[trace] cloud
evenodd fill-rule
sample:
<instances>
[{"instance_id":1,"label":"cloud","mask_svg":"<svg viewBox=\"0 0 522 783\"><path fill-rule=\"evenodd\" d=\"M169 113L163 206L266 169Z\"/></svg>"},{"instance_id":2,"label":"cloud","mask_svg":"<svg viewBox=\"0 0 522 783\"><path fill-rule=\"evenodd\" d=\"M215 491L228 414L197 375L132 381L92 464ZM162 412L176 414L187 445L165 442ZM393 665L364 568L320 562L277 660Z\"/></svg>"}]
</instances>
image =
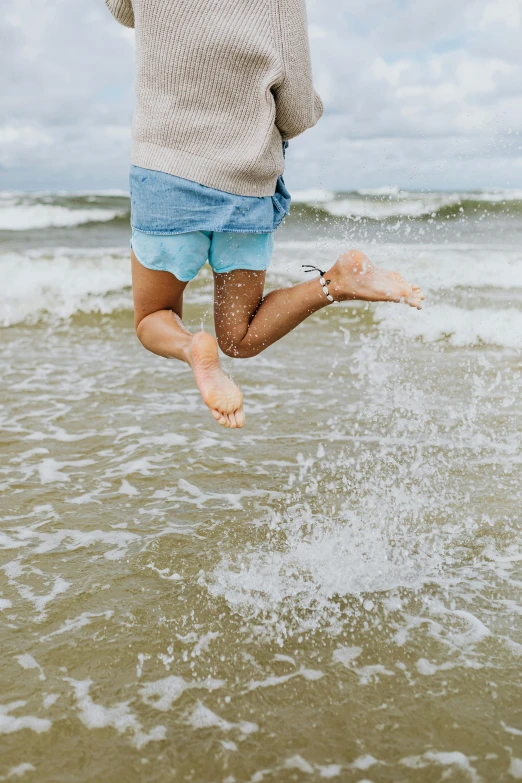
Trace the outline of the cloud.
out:
<instances>
[{"instance_id":1,"label":"cloud","mask_svg":"<svg viewBox=\"0 0 522 783\"><path fill-rule=\"evenodd\" d=\"M322 186L330 188L374 187L384 183L410 187L461 187L522 186L522 47L522 0L308 0L310 31L315 83L325 102L325 115L318 126L290 144L288 180L292 187ZM29 0L4 0L0 32L0 85L3 97L0 113L0 187L8 188L125 187L128 165L133 98L134 33L114 23L102 0L84 0L81 4L55 0L35 4Z\"/></svg>"},{"instance_id":2,"label":"cloud","mask_svg":"<svg viewBox=\"0 0 522 783\"><path fill-rule=\"evenodd\" d=\"M487 3L483 9L480 26L486 28L493 24L497 23L509 27L520 27L522 19L522 6L519 0L493 0Z\"/></svg>"}]
</instances>

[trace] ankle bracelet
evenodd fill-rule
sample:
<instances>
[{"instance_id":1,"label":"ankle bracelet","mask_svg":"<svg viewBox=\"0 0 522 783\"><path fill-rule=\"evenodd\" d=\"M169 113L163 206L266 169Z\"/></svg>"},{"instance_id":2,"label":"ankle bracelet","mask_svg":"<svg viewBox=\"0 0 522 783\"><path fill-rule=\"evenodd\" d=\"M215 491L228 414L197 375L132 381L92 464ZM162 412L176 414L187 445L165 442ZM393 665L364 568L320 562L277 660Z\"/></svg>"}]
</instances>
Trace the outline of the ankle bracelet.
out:
<instances>
[{"instance_id":1,"label":"ankle bracelet","mask_svg":"<svg viewBox=\"0 0 522 783\"><path fill-rule=\"evenodd\" d=\"M332 280L326 280L324 276L326 273L317 267L312 265L307 264L301 266L305 269L305 273L316 271L320 273L319 281L325 295L327 299L330 303L334 303L335 301L333 297L329 292L328 286Z\"/></svg>"}]
</instances>

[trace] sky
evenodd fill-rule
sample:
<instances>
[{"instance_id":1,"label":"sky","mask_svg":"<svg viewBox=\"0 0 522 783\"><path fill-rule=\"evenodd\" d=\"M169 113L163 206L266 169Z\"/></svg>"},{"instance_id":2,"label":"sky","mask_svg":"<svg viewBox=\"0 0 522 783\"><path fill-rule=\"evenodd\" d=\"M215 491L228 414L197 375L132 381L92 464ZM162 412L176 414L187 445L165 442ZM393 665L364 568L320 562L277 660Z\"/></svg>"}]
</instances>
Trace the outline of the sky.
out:
<instances>
[{"instance_id":1,"label":"sky","mask_svg":"<svg viewBox=\"0 0 522 783\"><path fill-rule=\"evenodd\" d=\"M286 179L290 187L347 190L385 186L429 190L522 187L522 0L308 0L309 27L315 85L326 106L321 123L290 144ZM102 0L45 0L3 0L0 36L0 190L68 190L127 188L133 96L134 33L115 23Z\"/></svg>"}]
</instances>

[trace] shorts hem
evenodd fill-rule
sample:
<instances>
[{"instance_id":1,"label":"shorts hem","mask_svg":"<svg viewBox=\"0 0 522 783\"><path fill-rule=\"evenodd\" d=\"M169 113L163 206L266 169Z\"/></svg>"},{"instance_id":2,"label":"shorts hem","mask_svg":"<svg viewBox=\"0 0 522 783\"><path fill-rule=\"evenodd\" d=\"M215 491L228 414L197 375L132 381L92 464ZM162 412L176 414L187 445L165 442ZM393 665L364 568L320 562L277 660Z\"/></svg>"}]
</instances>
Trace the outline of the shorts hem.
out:
<instances>
[{"instance_id":1,"label":"shorts hem","mask_svg":"<svg viewBox=\"0 0 522 783\"><path fill-rule=\"evenodd\" d=\"M211 266L213 272L217 274L223 274L228 273L234 271L253 271L266 272L271 264L269 264L260 268L256 267L234 266L223 268L218 270Z\"/></svg>"},{"instance_id":2,"label":"shorts hem","mask_svg":"<svg viewBox=\"0 0 522 783\"><path fill-rule=\"evenodd\" d=\"M273 233L276 231L280 224L272 228L268 229L220 228L197 227L188 229L174 230L150 230L141 228L131 223L131 228L136 231L149 235L167 236L198 232L227 233L265 234Z\"/></svg>"},{"instance_id":3,"label":"shorts hem","mask_svg":"<svg viewBox=\"0 0 522 783\"><path fill-rule=\"evenodd\" d=\"M152 271L161 271L168 272L181 282L190 282L196 277L198 273L192 277L186 278L179 275L174 272L168 267L163 265L159 266L153 266L144 262L138 255L131 243L131 248L137 261L144 267Z\"/></svg>"}]
</instances>

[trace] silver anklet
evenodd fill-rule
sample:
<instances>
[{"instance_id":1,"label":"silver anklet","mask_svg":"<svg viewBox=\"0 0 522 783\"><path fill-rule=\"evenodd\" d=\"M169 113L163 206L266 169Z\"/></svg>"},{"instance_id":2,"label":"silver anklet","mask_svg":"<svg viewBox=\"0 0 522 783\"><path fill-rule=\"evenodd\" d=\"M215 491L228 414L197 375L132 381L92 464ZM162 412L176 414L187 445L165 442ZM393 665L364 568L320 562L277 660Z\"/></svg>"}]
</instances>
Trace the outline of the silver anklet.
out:
<instances>
[{"instance_id":1,"label":"silver anklet","mask_svg":"<svg viewBox=\"0 0 522 783\"><path fill-rule=\"evenodd\" d=\"M321 270L315 266L306 264L301 266L305 269L305 273L316 271L320 273L319 281L326 297L329 302L333 303L336 301L333 297L329 292L328 286L332 280L325 280L325 272Z\"/></svg>"}]
</instances>

